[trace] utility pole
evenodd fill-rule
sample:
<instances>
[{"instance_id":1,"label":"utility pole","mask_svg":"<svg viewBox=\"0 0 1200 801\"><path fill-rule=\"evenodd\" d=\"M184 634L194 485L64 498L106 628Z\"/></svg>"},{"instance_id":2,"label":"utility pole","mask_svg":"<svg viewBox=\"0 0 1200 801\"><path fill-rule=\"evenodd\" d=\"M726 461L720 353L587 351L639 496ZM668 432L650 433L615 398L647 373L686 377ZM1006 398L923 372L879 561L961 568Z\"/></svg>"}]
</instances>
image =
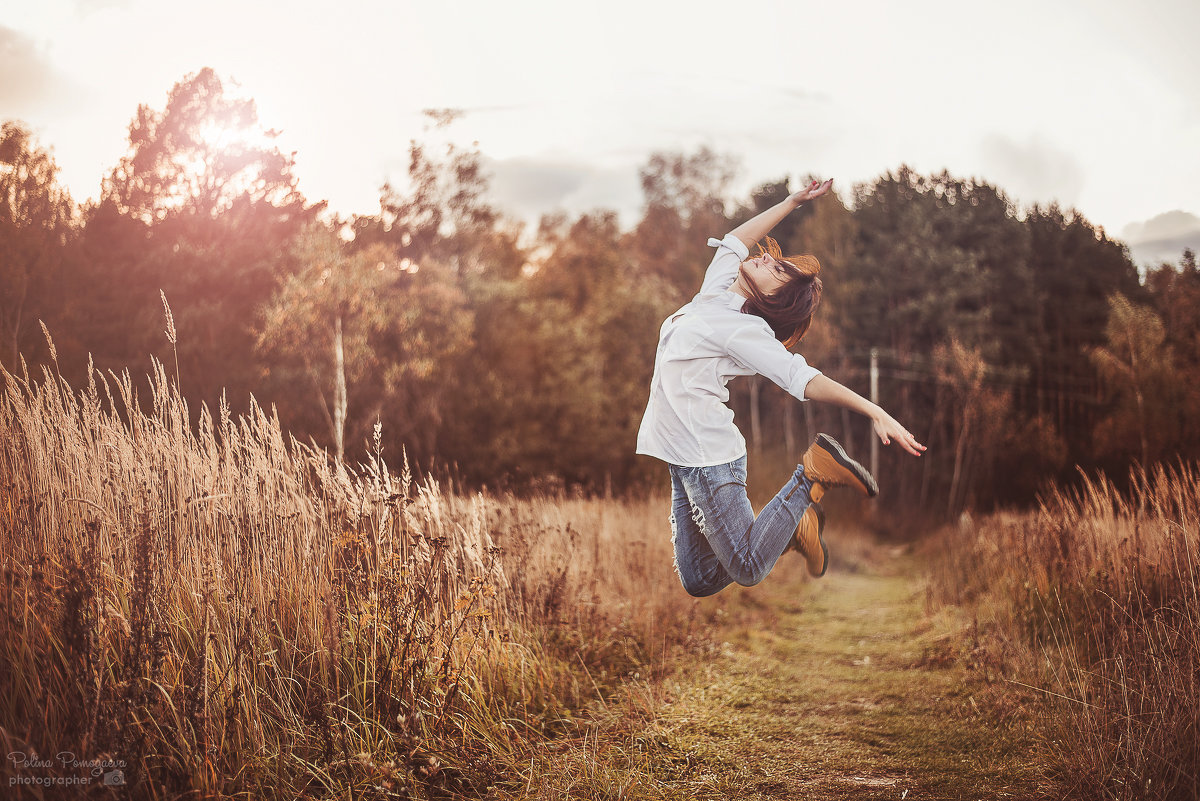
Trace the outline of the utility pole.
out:
<instances>
[{"instance_id":1,"label":"utility pole","mask_svg":"<svg viewBox=\"0 0 1200 801\"><path fill-rule=\"evenodd\" d=\"M879 401L878 384L878 348L872 347L870 354L870 400L878 406ZM870 452L870 471L873 477L878 475L879 440L872 431L870 438L871 447Z\"/></svg>"}]
</instances>

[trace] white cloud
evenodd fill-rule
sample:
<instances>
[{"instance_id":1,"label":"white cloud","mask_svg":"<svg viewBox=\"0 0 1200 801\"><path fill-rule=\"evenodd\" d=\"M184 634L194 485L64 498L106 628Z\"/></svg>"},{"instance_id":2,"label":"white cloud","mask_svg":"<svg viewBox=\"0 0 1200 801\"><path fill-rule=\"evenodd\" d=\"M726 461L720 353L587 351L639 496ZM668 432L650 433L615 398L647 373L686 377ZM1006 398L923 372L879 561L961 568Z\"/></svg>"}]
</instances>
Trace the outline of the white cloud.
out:
<instances>
[{"instance_id":1,"label":"white cloud","mask_svg":"<svg viewBox=\"0 0 1200 801\"><path fill-rule=\"evenodd\" d=\"M19 31L0 25L0 117L19 117L51 107L70 102L70 96L76 91L67 78L54 67L44 50L30 37Z\"/></svg>"},{"instance_id":2,"label":"white cloud","mask_svg":"<svg viewBox=\"0 0 1200 801\"><path fill-rule=\"evenodd\" d=\"M1035 134L1022 142L999 134L985 136L981 146L982 159L989 172L983 177L1001 188L1015 201L1027 205L1056 201L1067 209L1076 205L1085 182L1083 166L1070 153L1060 148L1043 136Z\"/></svg>"},{"instance_id":3,"label":"white cloud","mask_svg":"<svg viewBox=\"0 0 1200 801\"><path fill-rule=\"evenodd\" d=\"M1181 210L1173 210L1158 215L1148 220L1129 224L1123 230L1123 236L1129 245L1131 256L1138 265L1157 265L1164 262L1177 264L1185 248L1200 254L1200 216Z\"/></svg>"},{"instance_id":4,"label":"white cloud","mask_svg":"<svg viewBox=\"0 0 1200 801\"><path fill-rule=\"evenodd\" d=\"M576 214L602 208L616 210L624 222L631 222L640 211L641 196L637 166L631 163L627 168L598 166L570 161L519 157L500 160L485 159L485 167L491 176L491 195L502 209L512 216L532 222L543 214L559 211Z\"/></svg>"}]
</instances>

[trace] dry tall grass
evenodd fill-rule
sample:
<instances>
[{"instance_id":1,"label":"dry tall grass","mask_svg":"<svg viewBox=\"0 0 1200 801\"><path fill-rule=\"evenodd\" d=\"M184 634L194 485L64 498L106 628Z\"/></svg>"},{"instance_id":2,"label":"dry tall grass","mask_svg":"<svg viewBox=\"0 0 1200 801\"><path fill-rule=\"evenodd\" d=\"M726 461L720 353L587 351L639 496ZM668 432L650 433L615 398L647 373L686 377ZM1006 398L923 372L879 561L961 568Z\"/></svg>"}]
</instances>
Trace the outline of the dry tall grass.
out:
<instances>
[{"instance_id":1,"label":"dry tall grass","mask_svg":"<svg viewBox=\"0 0 1200 801\"><path fill-rule=\"evenodd\" d=\"M1133 472L1130 491L1123 493L1103 477L1084 481L1079 491L1049 493L1037 513L992 517L976 528L967 524L946 535L932 583L941 600L972 606L980 619L992 621L991 637L982 637L973 659L1006 673L1010 682L1036 685L1052 713L1044 733L1070 797L1104 799L1194 799L1200 796L1200 470L1194 465Z\"/></svg>"},{"instance_id":2,"label":"dry tall grass","mask_svg":"<svg viewBox=\"0 0 1200 801\"><path fill-rule=\"evenodd\" d=\"M245 418L202 409L194 431L186 404L157 362L143 414L131 376L91 372L87 390L76 394L50 369L39 383L0 371L0 563L0 747L26 760L6 759L0 780L9 787L37 776L82 774L80 767L38 763L63 751L97 768L93 782L120 766L135 797L325 797L353 791L354 798L479 794L527 782L530 748L573 727L580 712L632 673L660 668L666 653L695 637L697 605L680 591L672 569L665 501L619 504L561 498L526 501L450 495L431 482L391 473L378 450L352 469L283 434L277 420L255 405ZM29 796L46 788L24 783Z\"/></svg>"}]
</instances>

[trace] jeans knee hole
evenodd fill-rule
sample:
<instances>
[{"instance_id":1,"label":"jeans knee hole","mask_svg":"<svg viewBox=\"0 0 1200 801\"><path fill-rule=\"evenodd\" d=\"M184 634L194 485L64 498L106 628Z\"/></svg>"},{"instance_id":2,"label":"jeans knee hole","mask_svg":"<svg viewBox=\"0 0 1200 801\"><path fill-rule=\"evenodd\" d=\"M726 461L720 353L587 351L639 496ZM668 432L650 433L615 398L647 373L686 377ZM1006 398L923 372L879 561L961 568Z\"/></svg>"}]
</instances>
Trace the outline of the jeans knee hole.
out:
<instances>
[{"instance_id":1,"label":"jeans knee hole","mask_svg":"<svg viewBox=\"0 0 1200 801\"><path fill-rule=\"evenodd\" d=\"M707 528L706 519L702 509L698 506L692 503L691 508L691 512L692 518L703 536L707 537Z\"/></svg>"}]
</instances>

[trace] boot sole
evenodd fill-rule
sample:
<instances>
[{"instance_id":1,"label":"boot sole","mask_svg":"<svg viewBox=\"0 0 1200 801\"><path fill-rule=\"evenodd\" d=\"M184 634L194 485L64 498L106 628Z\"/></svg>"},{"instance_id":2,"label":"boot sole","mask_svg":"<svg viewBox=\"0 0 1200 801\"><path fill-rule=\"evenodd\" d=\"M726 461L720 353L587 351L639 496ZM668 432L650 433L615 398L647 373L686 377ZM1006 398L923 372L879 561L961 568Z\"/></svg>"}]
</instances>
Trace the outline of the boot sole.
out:
<instances>
[{"instance_id":1,"label":"boot sole","mask_svg":"<svg viewBox=\"0 0 1200 801\"><path fill-rule=\"evenodd\" d=\"M875 497L878 493L878 486L873 476L859 463L847 455L839 443L824 433L820 433L816 437L814 442L831 454L840 465L853 473L866 489L868 497Z\"/></svg>"}]
</instances>

